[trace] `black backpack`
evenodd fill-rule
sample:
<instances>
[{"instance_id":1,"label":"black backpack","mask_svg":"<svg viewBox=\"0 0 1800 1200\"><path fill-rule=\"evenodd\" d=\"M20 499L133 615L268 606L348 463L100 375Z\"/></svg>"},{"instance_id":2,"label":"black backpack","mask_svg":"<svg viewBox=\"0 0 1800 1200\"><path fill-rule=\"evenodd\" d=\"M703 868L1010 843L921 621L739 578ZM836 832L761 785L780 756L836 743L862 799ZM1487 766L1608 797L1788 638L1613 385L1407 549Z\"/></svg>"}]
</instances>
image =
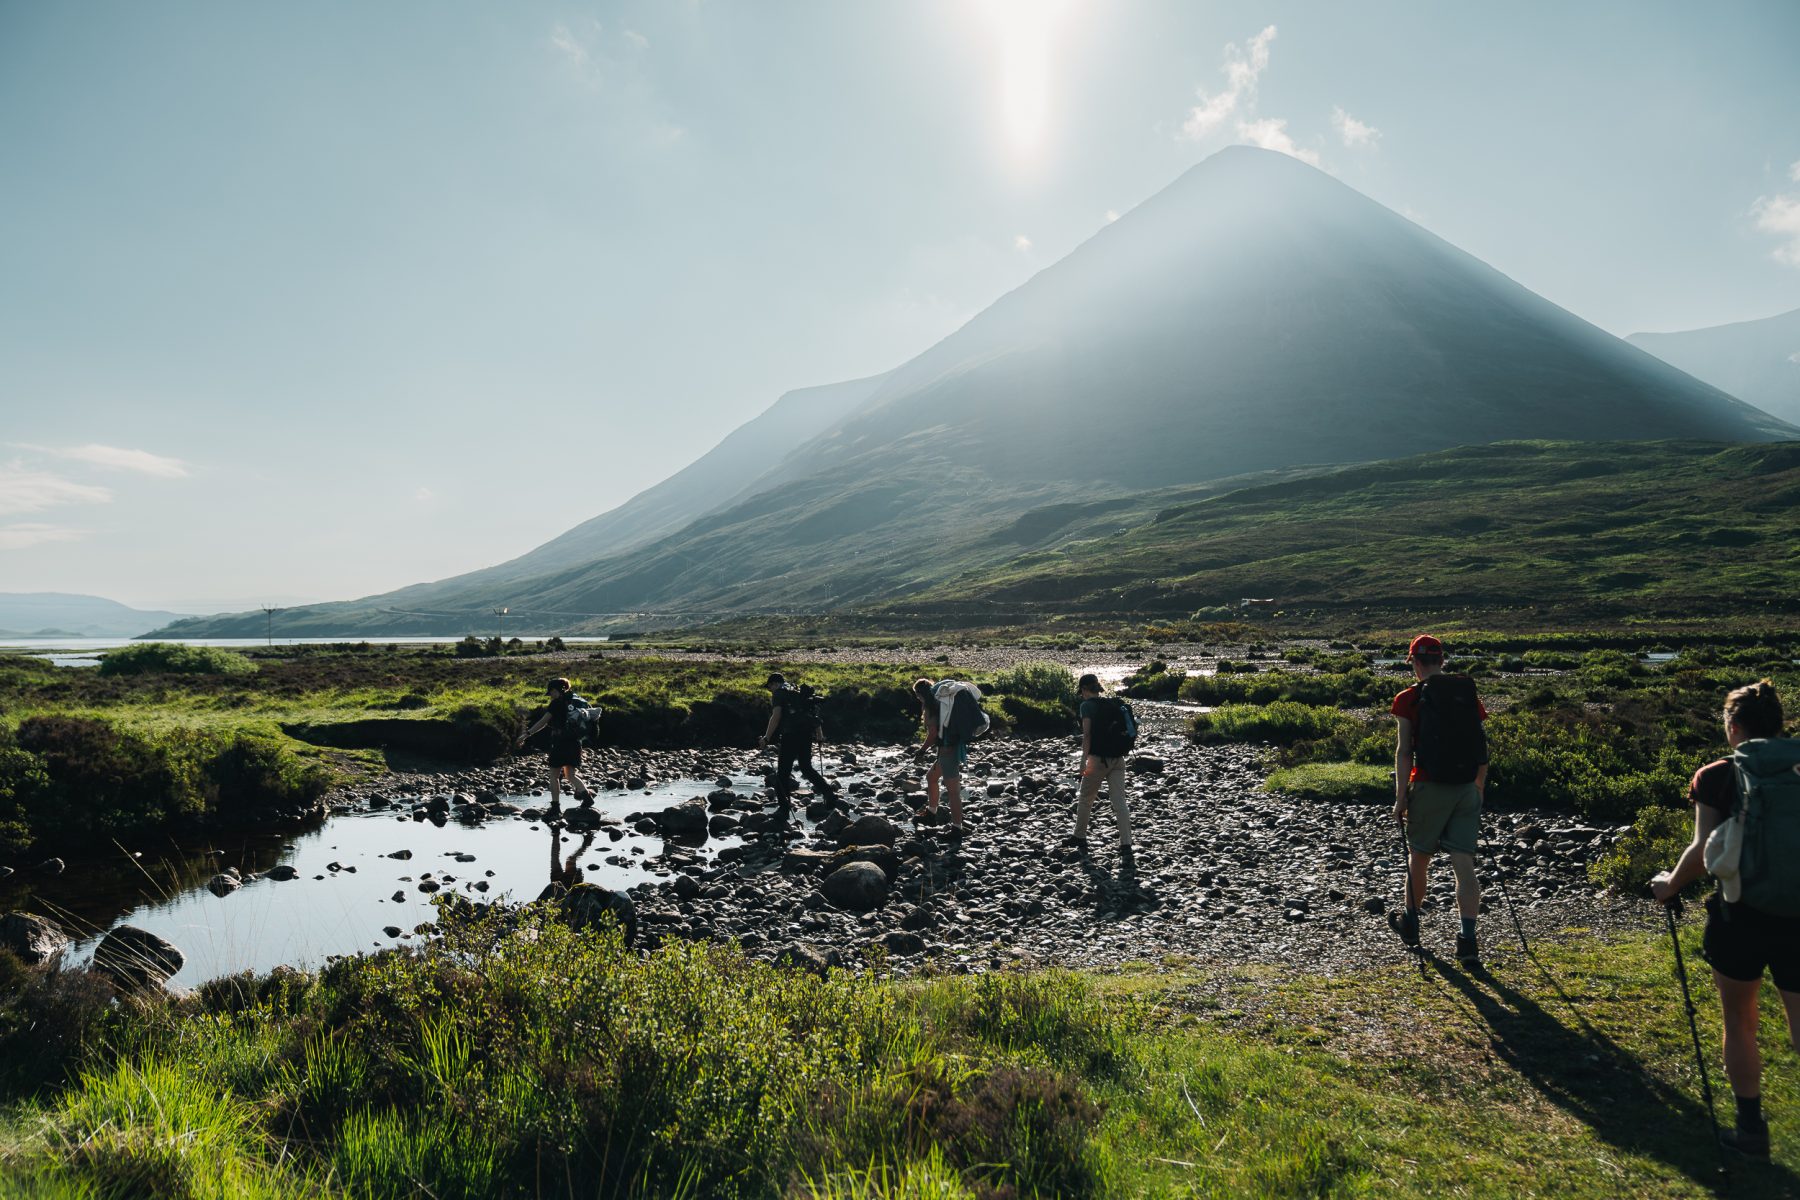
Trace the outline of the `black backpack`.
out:
<instances>
[{"instance_id":1,"label":"black backpack","mask_svg":"<svg viewBox=\"0 0 1800 1200\"><path fill-rule=\"evenodd\" d=\"M1479 767L1488 761L1488 748L1474 681L1468 675L1439 673L1424 680L1418 685L1419 705L1414 759L1431 782L1462 784L1475 781Z\"/></svg>"},{"instance_id":2,"label":"black backpack","mask_svg":"<svg viewBox=\"0 0 1800 1200\"><path fill-rule=\"evenodd\" d=\"M561 738L566 742L589 747L598 747L599 731L603 708L598 705L592 705L577 694L571 693L568 698Z\"/></svg>"},{"instance_id":3,"label":"black backpack","mask_svg":"<svg viewBox=\"0 0 1800 1200\"><path fill-rule=\"evenodd\" d=\"M777 730L777 738L782 741L810 743L817 740L821 724L820 708L825 696L814 691L810 685L803 684L798 687L784 687L778 692L777 703L782 711L782 718Z\"/></svg>"},{"instance_id":4,"label":"black backpack","mask_svg":"<svg viewBox=\"0 0 1800 1200\"><path fill-rule=\"evenodd\" d=\"M1097 706L1090 732L1090 753L1105 758L1119 758L1134 750L1138 729L1131 706L1119 698L1102 696L1095 700Z\"/></svg>"}]
</instances>

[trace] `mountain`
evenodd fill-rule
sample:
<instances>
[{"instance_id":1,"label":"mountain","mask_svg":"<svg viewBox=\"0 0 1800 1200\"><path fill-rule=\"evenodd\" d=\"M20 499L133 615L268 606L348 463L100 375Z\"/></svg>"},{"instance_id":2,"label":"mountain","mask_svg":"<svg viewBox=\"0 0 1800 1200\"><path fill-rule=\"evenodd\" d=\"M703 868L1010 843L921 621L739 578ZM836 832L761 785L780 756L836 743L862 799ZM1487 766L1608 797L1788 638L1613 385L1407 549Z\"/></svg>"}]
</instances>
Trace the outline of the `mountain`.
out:
<instances>
[{"instance_id":1,"label":"mountain","mask_svg":"<svg viewBox=\"0 0 1800 1200\"><path fill-rule=\"evenodd\" d=\"M1131 514L1121 529L1116 515L1076 514L1026 555L907 599L895 613L947 623L1005 617L1022 624L1050 615L1182 617L1210 609L1233 613L1243 597L1271 598L1284 608L1392 613L1505 612L1603 617L1710 616L1737 619L1800 612L1800 561L1792 553L1792 512L1800 497L1800 442L1729 446L1688 442L1572 443L1530 442L1464 447L1228 490L1216 496L1157 507L1120 501Z\"/></svg>"},{"instance_id":2,"label":"mountain","mask_svg":"<svg viewBox=\"0 0 1800 1200\"><path fill-rule=\"evenodd\" d=\"M0 593L0 630L13 637L46 636L89 638L109 637L130 638L183 618L176 613L137 610L105 598L76 594L48 593Z\"/></svg>"},{"instance_id":3,"label":"mountain","mask_svg":"<svg viewBox=\"0 0 1800 1200\"><path fill-rule=\"evenodd\" d=\"M1774 317L1682 332L1631 334L1626 341L1738 398L1787 421L1800 424L1800 308Z\"/></svg>"},{"instance_id":4,"label":"mountain","mask_svg":"<svg viewBox=\"0 0 1800 1200\"><path fill-rule=\"evenodd\" d=\"M877 380L862 403L718 507L672 533L608 557L493 586L484 583L439 594L445 609L473 614L499 602L559 615L570 627L683 619L724 611L806 611L892 599L1019 552L998 533L1027 511L1260 472L1367 460L1509 439L1783 440L1800 432L1592 326L1320 171L1275 153L1238 146L1214 155L920 355ZM292 614L315 625L382 621L373 599Z\"/></svg>"}]
</instances>

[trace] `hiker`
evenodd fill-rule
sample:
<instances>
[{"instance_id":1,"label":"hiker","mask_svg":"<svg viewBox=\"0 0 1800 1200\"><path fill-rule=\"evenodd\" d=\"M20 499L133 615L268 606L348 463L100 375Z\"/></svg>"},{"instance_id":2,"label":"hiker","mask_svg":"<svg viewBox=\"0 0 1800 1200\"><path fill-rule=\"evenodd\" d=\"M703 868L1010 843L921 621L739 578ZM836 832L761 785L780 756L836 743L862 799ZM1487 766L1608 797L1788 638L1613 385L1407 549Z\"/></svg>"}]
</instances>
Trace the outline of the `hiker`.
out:
<instances>
[{"instance_id":1,"label":"hiker","mask_svg":"<svg viewBox=\"0 0 1800 1200\"><path fill-rule=\"evenodd\" d=\"M936 749L935 762L927 774L927 805L913 814L916 821L935 817L939 810L940 786L950 805L952 837L962 837L966 832L961 803L961 778L967 759L970 742L987 730L990 720L980 707L981 692L973 684L947 679L937 683L921 678L915 682L913 693L920 703L927 735L921 749L928 752Z\"/></svg>"},{"instance_id":2,"label":"hiker","mask_svg":"<svg viewBox=\"0 0 1800 1200\"><path fill-rule=\"evenodd\" d=\"M1128 705L1116 698L1104 696L1096 674L1082 674L1077 686L1081 727L1081 760L1079 790L1074 834L1063 842L1085 852L1087 845L1086 833L1093 804L1104 780L1116 819L1121 863L1128 866L1133 859L1131 820L1126 793L1126 758L1135 742L1136 724Z\"/></svg>"},{"instance_id":3,"label":"hiker","mask_svg":"<svg viewBox=\"0 0 1800 1200\"><path fill-rule=\"evenodd\" d=\"M837 800L837 790L815 768L812 761L814 743L823 740L823 731L817 719L817 696L808 688L792 688L781 673L772 673L765 682L773 703L767 727L758 741L758 751L764 749L773 738L777 746L777 766L774 786L778 804L778 818L785 824L797 784L793 774L795 765L819 795L829 802Z\"/></svg>"},{"instance_id":4,"label":"hiker","mask_svg":"<svg viewBox=\"0 0 1800 1200\"><path fill-rule=\"evenodd\" d=\"M582 738L571 727L570 713L573 706L587 707L586 702L576 695L568 678L555 678L547 686L549 703L544 713L520 737L518 744L522 749L531 737L548 728L549 732L548 764L549 768L550 819L561 819L560 788L565 775L582 808L592 808L594 796L577 773L582 757Z\"/></svg>"},{"instance_id":5,"label":"hiker","mask_svg":"<svg viewBox=\"0 0 1800 1200\"><path fill-rule=\"evenodd\" d=\"M1408 657L1416 682L1395 696L1390 709L1398 724L1395 758L1395 817L1401 824L1408 851L1407 890L1398 928L1407 946L1419 946L1421 909L1431 857L1440 849L1448 852L1455 877L1460 926L1454 949L1459 962L1472 966L1479 962L1476 928L1481 896L1473 864L1479 841L1479 820L1488 769L1486 738L1481 725L1487 716L1469 676L1444 672L1444 647L1435 636L1421 635L1410 642Z\"/></svg>"},{"instance_id":6,"label":"hiker","mask_svg":"<svg viewBox=\"0 0 1800 1200\"><path fill-rule=\"evenodd\" d=\"M584 880L579 864L580 857L592 846L598 829L591 828L585 831L579 844L565 860L560 858L562 831L560 825L551 825L550 878L551 885L560 885L564 890L571 889Z\"/></svg>"},{"instance_id":7,"label":"hiker","mask_svg":"<svg viewBox=\"0 0 1800 1200\"><path fill-rule=\"evenodd\" d=\"M1783 886L1791 899L1800 883L1800 867L1790 855L1775 858L1766 874L1748 878L1749 857L1744 855L1746 878L1714 859L1722 878L1721 887L1705 900L1706 919L1700 952L1712 969L1722 1006L1724 1066L1736 1101L1736 1127L1719 1133L1725 1146L1750 1156L1766 1158L1771 1154L1768 1126L1761 1108L1761 1057L1757 1040L1761 981L1766 969L1785 1007L1790 1043L1800 1052L1800 910L1785 915L1752 905L1746 889L1765 902L1769 885ZM1789 807L1800 804L1800 739L1781 739L1784 713L1774 685L1766 679L1730 692L1723 709L1725 738L1734 753L1700 768L1691 779L1688 796L1694 812L1694 835L1672 868L1655 876L1650 886L1656 900L1667 905L1688 885L1708 873L1708 840L1731 819L1740 802L1740 769L1767 791L1759 798Z\"/></svg>"}]
</instances>

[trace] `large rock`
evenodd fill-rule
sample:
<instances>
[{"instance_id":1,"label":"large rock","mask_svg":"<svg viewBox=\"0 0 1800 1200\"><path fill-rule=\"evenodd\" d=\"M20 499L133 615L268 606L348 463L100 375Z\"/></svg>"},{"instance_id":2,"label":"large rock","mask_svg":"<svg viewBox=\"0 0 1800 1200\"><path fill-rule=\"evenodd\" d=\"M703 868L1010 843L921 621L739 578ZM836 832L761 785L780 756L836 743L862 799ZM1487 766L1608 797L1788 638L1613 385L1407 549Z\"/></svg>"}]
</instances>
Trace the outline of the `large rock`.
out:
<instances>
[{"instance_id":1,"label":"large rock","mask_svg":"<svg viewBox=\"0 0 1800 1200\"><path fill-rule=\"evenodd\" d=\"M823 977L832 967L842 967L842 958L835 948L825 951L800 943L795 943L778 950L774 957L776 965L792 969L806 971Z\"/></svg>"},{"instance_id":2,"label":"large rock","mask_svg":"<svg viewBox=\"0 0 1800 1200\"><path fill-rule=\"evenodd\" d=\"M851 845L868 846L877 844L891 846L904 835L904 831L897 824L878 814L870 814L861 817L839 830L836 835L841 845L847 846Z\"/></svg>"},{"instance_id":3,"label":"large rock","mask_svg":"<svg viewBox=\"0 0 1800 1200\"><path fill-rule=\"evenodd\" d=\"M242 884L240 878L228 873L219 873L207 881L206 888L216 896L222 898L237 890Z\"/></svg>"},{"instance_id":4,"label":"large rock","mask_svg":"<svg viewBox=\"0 0 1800 1200\"><path fill-rule=\"evenodd\" d=\"M875 865L891 883L896 878L901 861L900 854L890 847L882 845L866 846L849 846L832 854L823 867L823 873L828 876L843 866L856 862L865 862Z\"/></svg>"},{"instance_id":5,"label":"large rock","mask_svg":"<svg viewBox=\"0 0 1800 1200\"><path fill-rule=\"evenodd\" d=\"M709 814L707 801L702 797L697 797L662 810L656 817L658 827L665 837L688 840L704 841L707 837Z\"/></svg>"},{"instance_id":6,"label":"large rock","mask_svg":"<svg viewBox=\"0 0 1800 1200\"><path fill-rule=\"evenodd\" d=\"M0 947L9 950L27 964L38 964L47 962L67 946L70 940L57 924L47 918L16 910L0 919Z\"/></svg>"},{"instance_id":7,"label":"large rock","mask_svg":"<svg viewBox=\"0 0 1800 1200\"><path fill-rule=\"evenodd\" d=\"M825 878L822 885L822 891L826 899L837 908L865 913L880 906L887 900L889 889L888 877L879 867L869 862L858 861L842 866Z\"/></svg>"},{"instance_id":8,"label":"large rock","mask_svg":"<svg viewBox=\"0 0 1800 1200\"><path fill-rule=\"evenodd\" d=\"M629 895L583 882L565 890L553 883L550 890L556 894L559 909L565 921L576 930L597 927L610 917L621 929L625 946L633 944L637 930L637 916L635 906Z\"/></svg>"},{"instance_id":9,"label":"large rock","mask_svg":"<svg viewBox=\"0 0 1800 1200\"><path fill-rule=\"evenodd\" d=\"M99 944L93 956L93 969L109 978L127 991L160 987L185 965L185 956L177 947L157 936L135 926L121 925L108 933Z\"/></svg>"}]
</instances>

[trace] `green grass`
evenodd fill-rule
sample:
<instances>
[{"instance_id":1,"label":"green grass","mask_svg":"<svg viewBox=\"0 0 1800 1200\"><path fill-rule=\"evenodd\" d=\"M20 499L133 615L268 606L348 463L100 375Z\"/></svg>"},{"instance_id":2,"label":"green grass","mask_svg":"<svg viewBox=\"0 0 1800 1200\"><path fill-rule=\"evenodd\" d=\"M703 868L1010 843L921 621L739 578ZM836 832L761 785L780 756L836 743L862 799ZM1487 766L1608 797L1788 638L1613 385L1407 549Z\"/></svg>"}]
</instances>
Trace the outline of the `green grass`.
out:
<instances>
[{"instance_id":1,"label":"green grass","mask_svg":"<svg viewBox=\"0 0 1800 1200\"><path fill-rule=\"evenodd\" d=\"M1197 713L1189 719L1188 732L1192 739L1202 744L1241 742L1285 744L1329 738L1353 728L1353 720L1335 708L1302 704L1291 701L1277 701L1266 705L1238 704L1221 705L1209 712Z\"/></svg>"},{"instance_id":2,"label":"green grass","mask_svg":"<svg viewBox=\"0 0 1800 1200\"><path fill-rule=\"evenodd\" d=\"M442 939L423 949L341 961L318 977L239 978L123 1010L57 1007L56 983L0 989L0 1054L13 1054L53 1010L73 1037L66 1072L49 1071L38 1088L0 1087L0 1178L24 1195L639 1196L1703 1196L1712 1188L1714 1160L1666 940L1649 933L1600 942L1579 929L1522 957L1489 921L1490 974L1396 964L1331 978L1272 968L1131 970L1109 975L1038 972L896 981L836 972L823 979L745 961L735 950L672 945L643 958L623 953L612 938L509 915L445 922ZM1800 1184L1800 1072L1769 991L1764 997L1765 1101L1774 1125L1777 1166L1740 1166L1734 1196L1790 1196ZM1716 1057L1717 1003L1698 980L1702 1036Z\"/></svg>"},{"instance_id":3,"label":"green grass","mask_svg":"<svg viewBox=\"0 0 1800 1200\"><path fill-rule=\"evenodd\" d=\"M1287 793L1310 800L1332 803L1391 800L1394 794L1393 769L1366 764L1337 762L1304 763L1272 771L1265 783L1268 790Z\"/></svg>"}]
</instances>

